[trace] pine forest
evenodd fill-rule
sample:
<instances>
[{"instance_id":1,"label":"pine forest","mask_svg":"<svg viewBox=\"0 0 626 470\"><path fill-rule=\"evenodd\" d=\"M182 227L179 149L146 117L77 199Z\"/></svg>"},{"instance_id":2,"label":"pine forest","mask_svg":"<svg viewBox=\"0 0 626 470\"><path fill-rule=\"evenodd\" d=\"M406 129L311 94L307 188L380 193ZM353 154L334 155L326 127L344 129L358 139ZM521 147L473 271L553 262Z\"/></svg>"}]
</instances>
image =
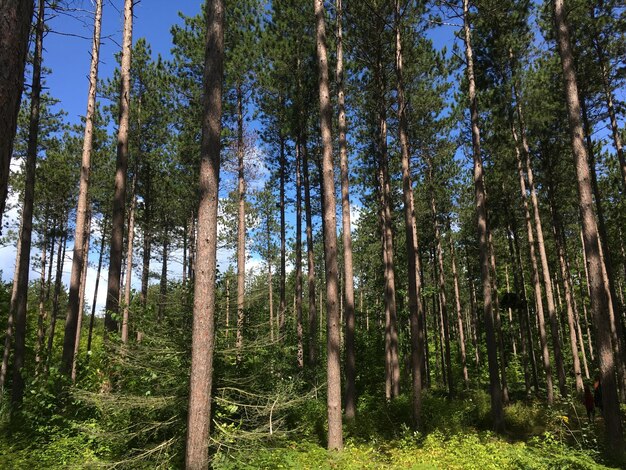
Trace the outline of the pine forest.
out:
<instances>
[{"instance_id":1,"label":"pine forest","mask_svg":"<svg viewBox=\"0 0 626 470\"><path fill-rule=\"evenodd\" d=\"M0 468L5 469L576 469L626 469L626 16L624 0L51 0L0 0Z\"/></svg>"}]
</instances>

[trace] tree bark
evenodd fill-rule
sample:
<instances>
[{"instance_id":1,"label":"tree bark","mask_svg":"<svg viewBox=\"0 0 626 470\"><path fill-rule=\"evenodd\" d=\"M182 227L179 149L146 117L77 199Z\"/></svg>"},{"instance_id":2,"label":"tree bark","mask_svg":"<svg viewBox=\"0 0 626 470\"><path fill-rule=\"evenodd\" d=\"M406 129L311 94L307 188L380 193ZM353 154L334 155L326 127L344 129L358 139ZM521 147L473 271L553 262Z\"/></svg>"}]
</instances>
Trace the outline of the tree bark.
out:
<instances>
[{"instance_id":1,"label":"tree bark","mask_svg":"<svg viewBox=\"0 0 626 470\"><path fill-rule=\"evenodd\" d=\"M220 164L220 146L224 49L224 0L214 0L206 5L206 20L207 28L203 82L203 113L199 194L197 256L194 284L194 296L189 403L188 408L185 465L188 470L205 470L209 464L209 430L211 406L215 320L215 290L217 235L217 214Z\"/></svg>"},{"instance_id":2,"label":"tree bark","mask_svg":"<svg viewBox=\"0 0 626 470\"><path fill-rule=\"evenodd\" d=\"M455 303L457 315L458 333L458 339L461 358L461 362L463 375L464 385L466 389L469 388L469 378L467 366L467 362L465 340L465 333L463 323L463 315L460 297L460 290L458 273L454 243L451 230L449 240L451 261L455 295Z\"/></svg>"},{"instance_id":3,"label":"tree bark","mask_svg":"<svg viewBox=\"0 0 626 470\"><path fill-rule=\"evenodd\" d=\"M162 268L160 282L159 297L158 314L157 318L158 322L162 322L164 317L165 308L167 299L167 281L169 246L169 241L167 231L167 229L163 235L164 237L162 249Z\"/></svg>"},{"instance_id":4,"label":"tree bark","mask_svg":"<svg viewBox=\"0 0 626 470\"><path fill-rule=\"evenodd\" d=\"M79 350L85 299L86 279L87 275L89 247L90 242L91 210L89 210L87 222L85 229L86 233L84 239L84 251L85 255L83 259L83 265L81 268L81 277L79 297L79 305L74 350L72 359L71 376L72 383L76 383L77 369L77 363Z\"/></svg>"},{"instance_id":5,"label":"tree bark","mask_svg":"<svg viewBox=\"0 0 626 470\"><path fill-rule=\"evenodd\" d=\"M13 154L13 145L17 127L17 121L23 88L25 64L28 51L29 36L35 1L28 0L0 0L0 108L2 112L0 116L0 235L2 231L2 215L4 214L7 195L11 161Z\"/></svg>"},{"instance_id":6,"label":"tree bark","mask_svg":"<svg viewBox=\"0 0 626 470\"><path fill-rule=\"evenodd\" d=\"M297 365L301 370L304 366L304 356L302 310L302 228L301 218L302 220L302 194L301 169L302 143L299 138L296 147L296 229L295 252L295 304L296 322L297 344Z\"/></svg>"},{"instance_id":7,"label":"tree bark","mask_svg":"<svg viewBox=\"0 0 626 470\"><path fill-rule=\"evenodd\" d=\"M278 337L282 339L284 333L286 302L286 232L285 209L285 195L286 173L286 166L285 143L282 133L279 134L280 145L280 170L279 196L280 216L280 268L279 291L278 333Z\"/></svg>"},{"instance_id":8,"label":"tree bark","mask_svg":"<svg viewBox=\"0 0 626 470\"><path fill-rule=\"evenodd\" d=\"M307 273L308 293L308 313L309 333L308 356L310 366L315 367L317 360L317 316L316 297L315 274L314 249L311 202L310 185L307 147L306 142L303 148L303 175L304 179L306 231L307 245L307 259L308 269Z\"/></svg>"},{"instance_id":9,"label":"tree bark","mask_svg":"<svg viewBox=\"0 0 626 470\"><path fill-rule=\"evenodd\" d=\"M59 296L61 291L62 283L63 265L64 267L67 239L66 227L67 221L63 221L61 227L62 234L60 236L59 245L57 253L57 260L55 284L53 298L52 311L47 340L47 349L44 367L44 374L48 373L52 357L53 344L59 307Z\"/></svg>"},{"instance_id":10,"label":"tree bark","mask_svg":"<svg viewBox=\"0 0 626 470\"><path fill-rule=\"evenodd\" d=\"M48 231L48 217L46 217L43 233L43 244L41 252L41 274L40 281L39 304L39 310L37 330L37 342L35 350L35 374L38 375L41 368L43 348L45 333L45 324L47 317L45 302L46 278L46 269L48 245L49 241L50 241Z\"/></svg>"},{"instance_id":11,"label":"tree bark","mask_svg":"<svg viewBox=\"0 0 626 470\"><path fill-rule=\"evenodd\" d=\"M332 147L332 108L330 95L325 23L325 9L323 0L314 0L314 7L316 22L316 43L319 80L320 124L323 156L322 163L323 208L326 278L327 340L327 384L328 438L328 450L341 450L343 446L341 398L340 341L340 331L338 305L338 271L336 221L335 192Z\"/></svg>"},{"instance_id":12,"label":"tree bark","mask_svg":"<svg viewBox=\"0 0 626 470\"><path fill-rule=\"evenodd\" d=\"M126 269L123 309L121 332L121 338L122 344L126 344L128 342L129 330L129 317L131 297L132 274L133 262L134 233L135 223L136 199L135 188L136 190L136 176L134 177L132 187L131 194L131 205L129 209L129 216L127 240Z\"/></svg>"},{"instance_id":13,"label":"tree bark","mask_svg":"<svg viewBox=\"0 0 626 470\"><path fill-rule=\"evenodd\" d=\"M493 311L489 259L486 199L483 174L484 172L480 147L480 136L479 119L474 70L469 13L469 0L463 0L464 39L465 43L466 65L466 70L469 87L469 103L471 115L474 172L473 170L475 194L482 285L483 289L484 312L490 383L491 404L494 430L499 433L504 431L504 419L501 387L498 372L498 363Z\"/></svg>"},{"instance_id":14,"label":"tree bark","mask_svg":"<svg viewBox=\"0 0 626 470\"><path fill-rule=\"evenodd\" d=\"M524 214L526 225L532 272L532 282L534 287L536 311L538 323L543 365L546 377L547 399L549 405L553 405L554 399L552 371L548 346L548 343L543 306L541 285L539 279L539 272L535 247L535 242L527 195L518 136L513 122L511 119L511 130L513 138L515 142L515 150L520 187L524 210Z\"/></svg>"},{"instance_id":15,"label":"tree bark","mask_svg":"<svg viewBox=\"0 0 626 470\"><path fill-rule=\"evenodd\" d=\"M15 320L15 335L12 392L12 404L14 408L21 406L25 386L25 382L22 370L25 361L26 347L27 305L32 233L32 225L35 190L36 164L38 149L38 144L40 113L41 77L44 25L45 4L44 0L39 0L38 4L34 59L33 60L33 76L32 80L28 142L25 166L25 181L21 224L22 228L19 243L21 244L19 269L17 279L17 291L14 316Z\"/></svg>"},{"instance_id":16,"label":"tree bark","mask_svg":"<svg viewBox=\"0 0 626 470\"><path fill-rule=\"evenodd\" d=\"M88 356L91 351L92 339L95 316L95 312L96 308L99 284L104 252L106 235L107 221L106 216L102 223L102 229L101 240L98 265L95 283L91 312L89 326L87 348Z\"/></svg>"},{"instance_id":17,"label":"tree bark","mask_svg":"<svg viewBox=\"0 0 626 470\"><path fill-rule=\"evenodd\" d=\"M244 173L244 162L243 107L243 93L240 83L237 87L237 153L238 165L238 216L237 239L237 326L236 339L237 361L241 362L242 358L243 338L243 330L245 319L244 307L245 297L245 257L246 229L245 218L246 188Z\"/></svg>"},{"instance_id":18,"label":"tree bark","mask_svg":"<svg viewBox=\"0 0 626 470\"><path fill-rule=\"evenodd\" d=\"M609 301L603 280L603 261L601 256L598 230L594 211L587 152L584 145L577 82L573 60L573 56L563 0L554 0L554 14L558 47L562 66L571 142L578 186L579 202L584 240L584 245L590 277L591 307L595 325L597 329L598 355L602 387L603 414L605 421L608 454L618 459L623 458L624 444L615 376L615 360L611 338L611 323L608 315Z\"/></svg>"},{"instance_id":19,"label":"tree bark","mask_svg":"<svg viewBox=\"0 0 626 470\"><path fill-rule=\"evenodd\" d=\"M112 216L112 227L110 245L110 255L105 320L105 332L112 332L117 330L117 322L113 319L112 314L119 314L119 305L125 212L127 173L129 150L129 112L131 88L130 83L132 43L133 12L134 0L124 0L124 25L120 77L119 118L119 124L117 140L117 151L115 181Z\"/></svg>"}]
</instances>

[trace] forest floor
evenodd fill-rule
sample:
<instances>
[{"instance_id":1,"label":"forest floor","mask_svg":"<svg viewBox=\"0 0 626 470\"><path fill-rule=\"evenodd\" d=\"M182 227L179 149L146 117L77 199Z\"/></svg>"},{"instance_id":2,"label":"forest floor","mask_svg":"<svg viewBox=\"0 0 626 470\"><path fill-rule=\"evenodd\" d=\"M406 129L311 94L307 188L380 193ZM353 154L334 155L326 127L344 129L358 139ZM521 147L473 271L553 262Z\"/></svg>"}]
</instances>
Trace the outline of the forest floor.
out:
<instances>
[{"instance_id":1,"label":"forest floor","mask_svg":"<svg viewBox=\"0 0 626 470\"><path fill-rule=\"evenodd\" d=\"M473 392L462 399L448 400L440 395L428 394L424 401L424 425L426 433L415 432L406 424L407 397L400 397L397 402L373 409L374 399L369 404L365 398L356 422L344 424L345 446L343 452L328 452L324 447L324 407L321 401L311 402L292 418L300 422L296 429L268 440L236 432L229 436L216 434L215 439L222 439L213 449L213 469L464 469L604 469L621 467L602 460L602 417L590 424L584 414L584 408L573 399L565 400L550 408L538 401L512 403L505 410L507 433L500 437L489 431L488 396L480 392ZM6 424L0 428L0 469L110 468L182 468L181 454L183 439L175 436L177 444L158 452L149 451L143 458L141 452L132 453L118 449L103 437L97 423L77 425L68 429L66 421L63 427L51 426L41 430L13 431Z\"/></svg>"}]
</instances>

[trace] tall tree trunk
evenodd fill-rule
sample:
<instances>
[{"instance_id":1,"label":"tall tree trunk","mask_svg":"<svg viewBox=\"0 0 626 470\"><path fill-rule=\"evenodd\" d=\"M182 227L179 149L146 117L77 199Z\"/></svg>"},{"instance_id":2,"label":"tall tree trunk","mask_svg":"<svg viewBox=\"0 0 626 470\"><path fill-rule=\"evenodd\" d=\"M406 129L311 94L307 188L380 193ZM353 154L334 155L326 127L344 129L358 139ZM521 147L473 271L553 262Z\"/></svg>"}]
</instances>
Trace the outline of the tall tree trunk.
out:
<instances>
[{"instance_id":1,"label":"tall tree trunk","mask_svg":"<svg viewBox=\"0 0 626 470\"><path fill-rule=\"evenodd\" d=\"M75 229L73 254L70 281L68 305L65 327L62 362L62 371L67 375L71 375L73 367L75 346L75 339L77 335L77 326L82 313L79 309L82 272L85 257L89 254L83 250L87 244L84 238L89 235L86 229L88 224L89 200L89 183L91 167L91 157L93 146L93 138L97 87L102 15L102 0L97 0L96 5L92 45L88 95L80 175L79 191Z\"/></svg>"},{"instance_id":2,"label":"tall tree trunk","mask_svg":"<svg viewBox=\"0 0 626 470\"><path fill-rule=\"evenodd\" d=\"M129 314L130 310L131 294L133 259L134 235L136 203L136 196L135 192L136 188L136 176L134 176L131 193L131 205L129 209L129 216L127 242L126 267L126 271L124 291L123 311L121 331L121 340L124 345L128 342L129 328Z\"/></svg>"},{"instance_id":3,"label":"tall tree trunk","mask_svg":"<svg viewBox=\"0 0 626 470\"><path fill-rule=\"evenodd\" d=\"M524 210L532 272L532 281L534 288L536 310L542 354L543 365L546 377L547 399L549 405L553 404L554 399L552 371L548 347L548 343L543 306L541 285L539 279L539 272L535 248L535 242L526 189L525 181L518 136L513 122L511 119L511 130L515 144L515 150L520 187Z\"/></svg>"},{"instance_id":4,"label":"tall tree trunk","mask_svg":"<svg viewBox=\"0 0 626 470\"><path fill-rule=\"evenodd\" d=\"M243 330L245 319L244 307L245 295L245 250L246 236L245 211L246 187L244 173L244 148L243 121L244 117L243 112L243 93L241 84L237 85L237 148L238 170L238 216L237 239L237 327L236 338L237 360L240 363L242 359L243 337Z\"/></svg>"},{"instance_id":5,"label":"tall tree trunk","mask_svg":"<svg viewBox=\"0 0 626 470\"><path fill-rule=\"evenodd\" d=\"M548 185L548 189L553 226L553 232L555 241L555 245L565 292L565 299L572 357L573 367L577 393L583 394L583 383L579 357L578 352L578 345L574 308L574 297L571 288L571 278L568 265L567 265L563 239L561 238L562 226L554 197L554 193L551 185Z\"/></svg>"},{"instance_id":6,"label":"tall tree trunk","mask_svg":"<svg viewBox=\"0 0 626 470\"><path fill-rule=\"evenodd\" d=\"M280 150L280 170L279 196L280 216L280 268L279 291L278 333L278 337L282 339L284 333L286 302L286 232L285 209L285 199L286 167L285 142L282 134L279 130Z\"/></svg>"},{"instance_id":7,"label":"tall tree trunk","mask_svg":"<svg viewBox=\"0 0 626 470\"><path fill-rule=\"evenodd\" d=\"M463 0L464 37L466 60L466 70L469 87L469 103L471 115L474 173L474 178L480 260L487 348L489 368L491 403L494 431L503 432L504 428L504 419L501 387L498 372L498 364L490 274L487 217L486 199L483 174L484 172L480 147L480 136L479 119L474 70L469 13L469 0Z\"/></svg>"},{"instance_id":8,"label":"tall tree trunk","mask_svg":"<svg viewBox=\"0 0 626 470\"><path fill-rule=\"evenodd\" d=\"M48 218L46 217L43 236L44 238L41 253L41 274L40 281L39 304L39 310L37 330L37 342L35 350L35 374L38 375L40 371L42 359L43 345L45 334L45 323L47 315L45 303L46 272L47 255L49 239L48 228Z\"/></svg>"},{"instance_id":9,"label":"tall tree trunk","mask_svg":"<svg viewBox=\"0 0 626 470\"><path fill-rule=\"evenodd\" d=\"M340 331L338 305L338 269L334 173L332 149L332 107L330 98L329 81L324 11L325 9L323 0L314 0L314 7L316 22L316 43L319 79L320 123L323 156L322 163L323 206L326 282L327 340L327 384L328 434L328 450L339 450L343 448L341 399L340 340Z\"/></svg>"},{"instance_id":10,"label":"tall tree trunk","mask_svg":"<svg viewBox=\"0 0 626 470\"><path fill-rule=\"evenodd\" d=\"M422 379L423 345L424 338L422 329L420 327L420 321L423 316L423 305L421 301L421 283L420 274L419 243L415 215L414 199L412 186L409 147L403 72L403 60L400 15L400 1L396 0L395 7L396 53L396 70L398 109L398 129L401 148L403 195L408 267L408 288L411 343L412 402L413 421L416 429L421 429L421 413L422 401L421 397Z\"/></svg>"},{"instance_id":11,"label":"tall tree trunk","mask_svg":"<svg viewBox=\"0 0 626 470\"><path fill-rule=\"evenodd\" d=\"M435 239L436 260L437 266L437 281L439 293L439 302L441 318L442 344L442 351L445 351L445 370L447 379L448 393L451 398L454 394L454 383L452 375L452 371L450 347L450 340L446 293L445 290L446 285L445 282L443 251L440 226L438 219L435 197L435 191L434 186L432 160L427 156L429 186L430 188L430 206L433 219Z\"/></svg>"},{"instance_id":12,"label":"tall tree trunk","mask_svg":"<svg viewBox=\"0 0 626 470\"><path fill-rule=\"evenodd\" d=\"M0 116L0 235L2 231L2 215L4 214L7 195L11 161L13 154L13 145L17 127L17 120L19 111L24 80L24 73L29 41L29 36L35 1L29 0L0 0L0 108L2 112Z\"/></svg>"},{"instance_id":13,"label":"tall tree trunk","mask_svg":"<svg viewBox=\"0 0 626 470\"><path fill-rule=\"evenodd\" d=\"M95 316L95 312L97 303L98 292L105 245L107 222L106 216L103 220L102 225L101 241L99 255L98 265L95 283L92 305L89 325L87 347L88 355L91 351L92 339Z\"/></svg>"},{"instance_id":14,"label":"tall tree trunk","mask_svg":"<svg viewBox=\"0 0 626 470\"><path fill-rule=\"evenodd\" d=\"M152 236L151 229L146 222L144 227L142 245L143 243L142 252L142 270L141 285L140 302L143 308L145 308L147 304L148 289L150 272L151 249L152 241Z\"/></svg>"},{"instance_id":15,"label":"tall tree trunk","mask_svg":"<svg viewBox=\"0 0 626 470\"><path fill-rule=\"evenodd\" d=\"M348 163L346 134L347 130L345 104L344 79L343 48L342 15L343 11L342 0L336 0L337 42L337 61L336 76L338 108L339 108L338 123L342 203L342 237L344 253L345 330L345 373L346 377L345 396L345 415L347 420L353 420L356 414L356 384L355 321L354 292L354 275L353 271L350 202L349 169Z\"/></svg>"},{"instance_id":16,"label":"tall tree trunk","mask_svg":"<svg viewBox=\"0 0 626 470\"><path fill-rule=\"evenodd\" d=\"M308 293L308 315L309 331L308 358L310 366L315 367L317 360L317 316L316 297L315 274L314 252L312 218L310 186L308 159L308 151L306 141L303 147L303 175L304 179L306 232L307 244L307 259L308 269L307 273Z\"/></svg>"},{"instance_id":17,"label":"tall tree trunk","mask_svg":"<svg viewBox=\"0 0 626 470\"><path fill-rule=\"evenodd\" d=\"M162 268L160 282L159 297L158 314L157 318L158 322L162 321L164 317L165 308L167 299L167 281L169 246L169 240L167 230L163 234L164 237L162 249Z\"/></svg>"},{"instance_id":18,"label":"tall tree trunk","mask_svg":"<svg viewBox=\"0 0 626 470\"><path fill-rule=\"evenodd\" d=\"M542 223L539 210L539 204L535 187L529 146L527 141L525 121L521 101L516 86L513 86L513 92L516 103L517 116L519 121L523 154L525 162L525 166L533 212L537 237L537 245L539 252L547 303L555 361L559 383L559 389L562 397L567 395L565 373L561 345L558 333L558 324L553 292L550 272L543 233Z\"/></svg>"},{"instance_id":19,"label":"tall tree trunk","mask_svg":"<svg viewBox=\"0 0 626 470\"><path fill-rule=\"evenodd\" d=\"M129 149L129 143L128 139L130 114L129 110L131 89L130 84L133 16L134 0L124 0L124 25L120 77L119 119L114 197L113 195L112 227L110 245L110 257L105 317L105 332L112 332L117 330L117 323L110 314L119 314L119 306L125 213L126 190Z\"/></svg>"},{"instance_id":20,"label":"tall tree trunk","mask_svg":"<svg viewBox=\"0 0 626 470\"><path fill-rule=\"evenodd\" d=\"M217 241L217 214L220 164L220 139L221 129L224 46L224 0L214 0L206 5L206 20L207 28L203 82L203 115L200 172L200 198L198 212L198 229L196 270L195 274L190 382L185 463L187 470L205 470L209 464L209 429L211 410L214 341L216 257Z\"/></svg>"},{"instance_id":21,"label":"tall tree trunk","mask_svg":"<svg viewBox=\"0 0 626 470\"><path fill-rule=\"evenodd\" d=\"M301 370L304 366L304 354L303 335L302 312L302 225L301 221L302 217L302 192L301 171L302 143L299 138L296 147L296 221L295 260L295 302L297 345L297 365Z\"/></svg>"},{"instance_id":22,"label":"tall tree trunk","mask_svg":"<svg viewBox=\"0 0 626 470\"><path fill-rule=\"evenodd\" d=\"M580 209L584 239L584 245L590 277L591 307L595 325L598 333L597 338L599 351L598 355L602 387L603 412L605 421L608 454L617 458L622 458L624 451L624 443L615 376L615 359L611 337L611 322L608 315L609 301L603 279L603 261L601 256L599 238L594 208L587 153L584 145L577 83L568 26L566 20L563 0L554 0L554 13L558 47L562 65L571 142L577 178Z\"/></svg>"},{"instance_id":23,"label":"tall tree trunk","mask_svg":"<svg viewBox=\"0 0 626 470\"><path fill-rule=\"evenodd\" d=\"M7 321L3 354L2 364L0 368L0 394L4 393L4 387L6 380L12 343L13 339L14 327L15 308L17 289L17 283L18 275L20 271L19 267L21 260L21 243L18 242L17 249L11 298L10 301L9 313ZM22 227L20 223L18 240L21 240Z\"/></svg>"},{"instance_id":24,"label":"tall tree trunk","mask_svg":"<svg viewBox=\"0 0 626 470\"><path fill-rule=\"evenodd\" d=\"M44 367L44 372L47 376L49 369L52 356L54 338L59 307L59 300L62 284L62 277L66 251L67 238L66 227L67 221L63 221L61 227L62 234L60 236L59 245L57 253L57 260L55 284L54 288L52 310L50 323L47 338L47 349Z\"/></svg>"},{"instance_id":25,"label":"tall tree trunk","mask_svg":"<svg viewBox=\"0 0 626 470\"><path fill-rule=\"evenodd\" d=\"M455 295L455 303L457 315L458 333L458 340L461 358L461 362L463 375L464 385L466 389L469 388L469 378L467 364L465 341L465 333L463 323L463 315L460 297L460 291L459 280L454 243L451 230L449 230L450 234L449 240L451 261Z\"/></svg>"},{"instance_id":26,"label":"tall tree trunk","mask_svg":"<svg viewBox=\"0 0 626 470\"><path fill-rule=\"evenodd\" d=\"M512 348L513 355L517 357L517 347L515 329L514 325L512 307L507 307L509 324L510 332L510 336ZM506 292L509 293L511 292L510 285L509 269L509 265L505 263L505 272Z\"/></svg>"},{"instance_id":27,"label":"tall tree trunk","mask_svg":"<svg viewBox=\"0 0 626 470\"><path fill-rule=\"evenodd\" d=\"M91 210L89 210L87 222L85 229L86 233L84 237L84 251L85 255L83 259L83 265L81 268L81 277L79 297L79 310L77 323L75 343L72 361L71 376L72 383L76 383L77 369L77 362L79 350L83 316L84 314L85 295L87 271L88 267L88 259L90 239L91 219Z\"/></svg>"},{"instance_id":28,"label":"tall tree trunk","mask_svg":"<svg viewBox=\"0 0 626 470\"><path fill-rule=\"evenodd\" d=\"M32 85L28 141L25 168L25 181L23 201L22 223L22 229L19 243L21 244L19 270L17 280L17 292L14 317L15 321L15 336L12 393L12 407L19 407L22 402L25 385L22 369L25 361L26 347L27 300L29 277L35 185L36 162L37 158L40 114L41 76L41 70L43 47L45 0L39 0L38 5Z\"/></svg>"},{"instance_id":29,"label":"tall tree trunk","mask_svg":"<svg viewBox=\"0 0 626 470\"><path fill-rule=\"evenodd\" d=\"M488 238L489 254L490 268L493 275L491 279L492 285L492 291L495 295L493 299L493 304L495 316L495 326L498 344L498 350L500 357L500 368L502 392L502 397L504 404L508 404L509 400L508 387L506 372L507 365L506 352L504 346L504 342L500 312L497 282L497 274L495 254L495 250L493 245L492 232L488 230Z\"/></svg>"}]
</instances>

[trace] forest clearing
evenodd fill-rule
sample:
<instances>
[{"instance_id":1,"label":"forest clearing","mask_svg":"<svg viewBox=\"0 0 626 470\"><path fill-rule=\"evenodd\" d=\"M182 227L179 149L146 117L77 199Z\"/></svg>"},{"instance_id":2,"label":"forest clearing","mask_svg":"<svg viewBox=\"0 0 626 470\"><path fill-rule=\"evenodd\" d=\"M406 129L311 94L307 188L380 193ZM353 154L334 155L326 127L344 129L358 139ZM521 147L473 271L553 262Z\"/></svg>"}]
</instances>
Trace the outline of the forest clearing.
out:
<instances>
[{"instance_id":1,"label":"forest clearing","mask_svg":"<svg viewBox=\"0 0 626 470\"><path fill-rule=\"evenodd\" d=\"M626 157L626 5L621 0L199 0L0 0L0 330L4 339L0 377L0 469L115 468L124 469L581 469L626 468Z\"/></svg>"}]
</instances>

